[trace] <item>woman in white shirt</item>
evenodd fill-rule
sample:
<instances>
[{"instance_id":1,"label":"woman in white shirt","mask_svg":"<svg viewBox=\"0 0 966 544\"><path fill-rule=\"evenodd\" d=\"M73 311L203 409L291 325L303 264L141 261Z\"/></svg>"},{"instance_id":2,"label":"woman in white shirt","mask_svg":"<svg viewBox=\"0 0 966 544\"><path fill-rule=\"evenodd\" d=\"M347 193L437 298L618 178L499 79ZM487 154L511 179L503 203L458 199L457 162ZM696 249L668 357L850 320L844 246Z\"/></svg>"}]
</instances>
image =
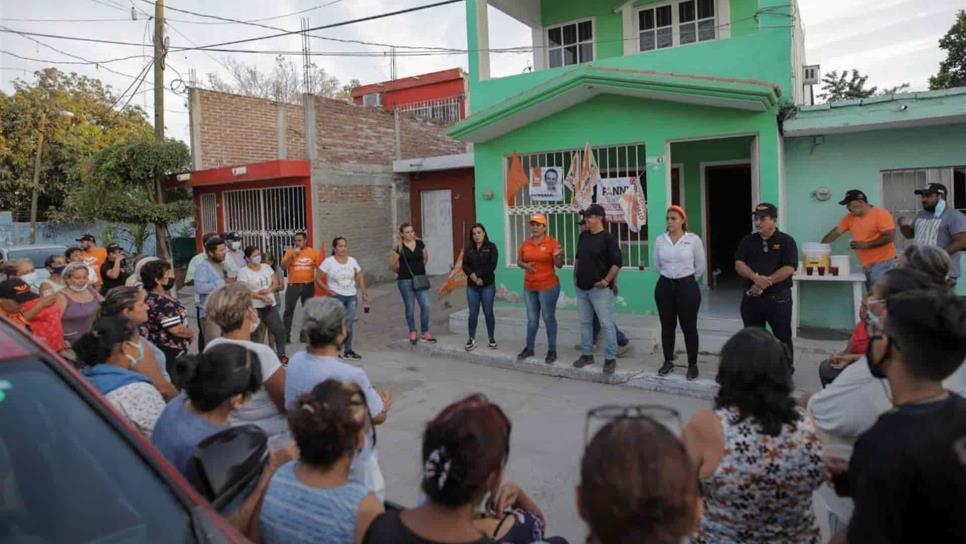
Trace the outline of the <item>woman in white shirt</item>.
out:
<instances>
[{"instance_id":1,"label":"woman in white shirt","mask_svg":"<svg viewBox=\"0 0 966 544\"><path fill-rule=\"evenodd\" d=\"M328 290L332 296L341 302L346 310L347 336L343 346L343 353L342 358L346 360L357 361L361 360L361 356L353 350L353 327L358 305L358 292L361 290L364 307L367 313L370 306L370 302L363 272L357 261L348 255L348 247L347 240L343 237L336 237L332 243L332 255L327 258L320 264L318 279L321 288Z\"/></svg>"},{"instance_id":2,"label":"woman in white shirt","mask_svg":"<svg viewBox=\"0 0 966 544\"><path fill-rule=\"evenodd\" d=\"M684 335L688 360L687 380L692 380L698 377L697 359L698 349L697 316L701 301L701 295L696 278L706 272L706 257L702 240L696 235L687 231L687 215L683 208L674 204L668 208L666 216L667 231L655 240L652 261L653 267L661 274L655 289L655 299L661 323L664 362L658 373L663 377L672 371L676 329L679 321Z\"/></svg>"},{"instance_id":3,"label":"woman in white shirt","mask_svg":"<svg viewBox=\"0 0 966 544\"><path fill-rule=\"evenodd\" d=\"M246 265L237 272L237 282L244 283L252 289L253 295L253 304L256 310L260 321L265 324L275 341L275 351L282 364L287 364L286 347L287 334L276 306L276 300L274 294L282 289L272 267L262 263L262 253L256 246L249 246L244 250ZM260 333L257 339L261 339Z\"/></svg>"}]
</instances>

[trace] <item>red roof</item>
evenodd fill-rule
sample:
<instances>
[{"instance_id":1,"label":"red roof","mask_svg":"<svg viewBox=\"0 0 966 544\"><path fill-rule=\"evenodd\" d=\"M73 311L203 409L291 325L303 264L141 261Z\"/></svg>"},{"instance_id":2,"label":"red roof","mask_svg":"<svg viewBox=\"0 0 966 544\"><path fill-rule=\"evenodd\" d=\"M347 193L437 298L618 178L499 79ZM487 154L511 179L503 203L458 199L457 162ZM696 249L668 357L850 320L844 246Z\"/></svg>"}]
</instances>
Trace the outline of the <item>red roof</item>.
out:
<instances>
[{"instance_id":1,"label":"red roof","mask_svg":"<svg viewBox=\"0 0 966 544\"><path fill-rule=\"evenodd\" d=\"M360 86L351 91L351 96L354 98L377 92L385 92L394 91L454 80L463 79L464 75L460 67L446 70L424 74L393 80Z\"/></svg>"},{"instance_id":2,"label":"red roof","mask_svg":"<svg viewBox=\"0 0 966 544\"><path fill-rule=\"evenodd\" d=\"M264 162L234 165L195 171L180 176L183 180L178 179L179 175L169 176L165 185L170 188L195 187L209 185L218 185L246 181L258 181L282 178L307 177L311 176L311 165L309 160L276 160Z\"/></svg>"}]
</instances>

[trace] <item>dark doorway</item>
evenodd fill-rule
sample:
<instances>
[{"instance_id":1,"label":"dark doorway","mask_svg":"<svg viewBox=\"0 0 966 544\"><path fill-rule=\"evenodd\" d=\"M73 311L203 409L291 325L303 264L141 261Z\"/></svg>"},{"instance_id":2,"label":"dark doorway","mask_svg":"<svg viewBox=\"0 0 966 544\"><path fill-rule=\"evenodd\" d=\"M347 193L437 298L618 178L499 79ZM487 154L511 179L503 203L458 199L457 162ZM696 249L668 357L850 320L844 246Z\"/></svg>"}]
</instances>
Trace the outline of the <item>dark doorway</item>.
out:
<instances>
[{"instance_id":1,"label":"dark doorway","mask_svg":"<svg viewBox=\"0 0 966 544\"><path fill-rule=\"evenodd\" d=\"M706 207L708 219L707 235L709 248L709 280L714 285L731 284L737 281L738 277L734 269L734 257L740 240L752 231L751 212L752 204L751 171L750 164L707 167L705 171L706 193Z\"/></svg>"}]
</instances>

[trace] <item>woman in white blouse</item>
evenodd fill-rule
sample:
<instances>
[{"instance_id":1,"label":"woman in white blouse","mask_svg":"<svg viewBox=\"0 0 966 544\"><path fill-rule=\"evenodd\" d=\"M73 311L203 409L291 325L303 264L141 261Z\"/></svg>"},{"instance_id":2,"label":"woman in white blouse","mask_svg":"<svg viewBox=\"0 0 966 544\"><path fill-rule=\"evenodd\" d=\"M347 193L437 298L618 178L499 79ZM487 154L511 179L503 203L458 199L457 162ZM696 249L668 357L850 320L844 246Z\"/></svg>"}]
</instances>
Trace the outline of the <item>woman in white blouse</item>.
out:
<instances>
[{"instance_id":1,"label":"woman in white blouse","mask_svg":"<svg viewBox=\"0 0 966 544\"><path fill-rule=\"evenodd\" d=\"M684 335L688 361L687 380L698 378L697 358L698 350L697 318L701 300L701 295L696 278L706 272L706 258L702 240L696 235L687 231L687 215L683 208L673 205L668 208L666 216L667 231L655 240L652 261L653 266L661 274L655 289L655 299L661 323L664 362L658 373L663 377L672 371L676 328L679 321Z\"/></svg>"}]
</instances>

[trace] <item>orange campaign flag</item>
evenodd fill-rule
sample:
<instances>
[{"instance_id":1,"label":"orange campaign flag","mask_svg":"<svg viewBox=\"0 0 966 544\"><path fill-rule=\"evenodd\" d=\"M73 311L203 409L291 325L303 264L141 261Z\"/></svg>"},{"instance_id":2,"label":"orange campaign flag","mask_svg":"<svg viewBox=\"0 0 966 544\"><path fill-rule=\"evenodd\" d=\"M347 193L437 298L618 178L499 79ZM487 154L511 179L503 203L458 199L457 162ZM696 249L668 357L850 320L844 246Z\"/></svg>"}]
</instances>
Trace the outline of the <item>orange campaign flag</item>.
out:
<instances>
[{"instance_id":1,"label":"orange campaign flag","mask_svg":"<svg viewBox=\"0 0 966 544\"><path fill-rule=\"evenodd\" d=\"M437 290L437 295L444 296L459 287L467 286L467 277L462 269L463 251L461 250L451 273L447 278L443 285Z\"/></svg>"},{"instance_id":2,"label":"orange campaign flag","mask_svg":"<svg viewBox=\"0 0 966 544\"><path fill-rule=\"evenodd\" d=\"M515 205L515 196L518 191L528 186L529 181L526 173L524 170L518 153L513 153L509 170L506 182L506 201L509 207Z\"/></svg>"}]
</instances>

